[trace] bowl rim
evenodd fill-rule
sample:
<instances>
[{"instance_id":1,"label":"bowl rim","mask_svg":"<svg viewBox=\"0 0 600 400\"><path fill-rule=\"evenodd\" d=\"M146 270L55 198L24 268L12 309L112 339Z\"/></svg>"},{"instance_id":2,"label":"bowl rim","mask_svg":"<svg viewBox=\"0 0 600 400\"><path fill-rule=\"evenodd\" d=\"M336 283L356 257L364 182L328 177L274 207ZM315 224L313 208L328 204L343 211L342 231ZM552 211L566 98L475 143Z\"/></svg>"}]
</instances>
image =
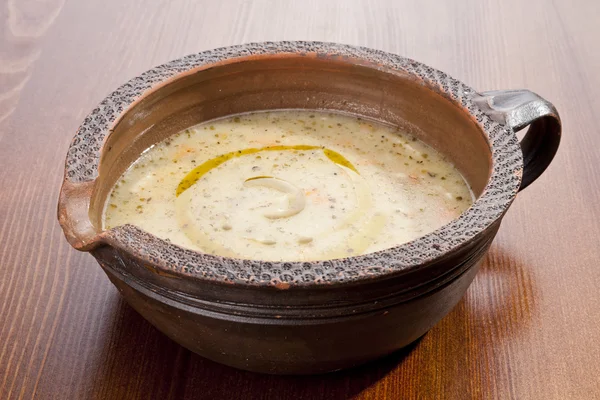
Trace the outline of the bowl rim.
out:
<instances>
[{"instance_id":1,"label":"bowl rim","mask_svg":"<svg viewBox=\"0 0 600 400\"><path fill-rule=\"evenodd\" d=\"M523 172L523 157L518 138L510 127L491 119L472 99L479 94L473 89L443 72L403 56L369 48L328 42L282 41L243 44L204 51L174 60L149 70L130 80L106 97L83 121L70 145L65 162L65 178L60 192L63 197L66 184L88 184L96 180L103 145L122 116L140 99L181 76L222 63L286 54L319 57L337 57L349 63L356 63L385 72L408 74L458 107L478 125L490 147L491 155L491 167L490 176L484 190L471 207L454 220L434 231L404 244L373 253L338 259L319 261L262 261L230 258L202 253L173 244L132 225L124 225L100 232L95 240L100 243L112 246L130 254L156 272L175 277L238 285L271 286L280 289L350 283L412 272L454 253L488 230L503 216L518 192Z\"/></svg>"}]
</instances>

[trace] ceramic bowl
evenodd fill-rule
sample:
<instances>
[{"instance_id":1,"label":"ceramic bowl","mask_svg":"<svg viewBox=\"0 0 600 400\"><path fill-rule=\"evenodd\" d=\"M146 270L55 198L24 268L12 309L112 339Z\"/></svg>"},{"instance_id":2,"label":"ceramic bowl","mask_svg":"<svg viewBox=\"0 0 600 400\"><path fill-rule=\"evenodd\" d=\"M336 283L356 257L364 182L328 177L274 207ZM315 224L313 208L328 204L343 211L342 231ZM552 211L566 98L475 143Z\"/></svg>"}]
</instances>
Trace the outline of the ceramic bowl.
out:
<instances>
[{"instance_id":1,"label":"ceramic bowl","mask_svg":"<svg viewBox=\"0 0 600 400\"><path fill-rule=\"evenodd\" d=\"M75 249L91 252L128 303L153 325L180 344L209 359L245 370L282 374L322 373L352 366L392 353L422 336L455 306L468 288L516 193L534 181L551 162L560 141L561 127L558 113L551 104L528 90L479 93L442 72L401 56L367 48L320 42L278 42L241 45L202 52L164 64L132 79L105 98L84 120L68 150L64 181L60 193L58 217L67 239ZM412 242L371 254L335 260L307 262L264 262L213 256L182 248L128 224L104 231L101 224L102 208L114 182L147 147L191 125L230 114L268 109L313 109L338 110L395 124L425 141L451 159L470 184L477 198L471 208L447 225ZM521 143L514 133L528 125L529 129Z\"/></svg>"}]
</instances>

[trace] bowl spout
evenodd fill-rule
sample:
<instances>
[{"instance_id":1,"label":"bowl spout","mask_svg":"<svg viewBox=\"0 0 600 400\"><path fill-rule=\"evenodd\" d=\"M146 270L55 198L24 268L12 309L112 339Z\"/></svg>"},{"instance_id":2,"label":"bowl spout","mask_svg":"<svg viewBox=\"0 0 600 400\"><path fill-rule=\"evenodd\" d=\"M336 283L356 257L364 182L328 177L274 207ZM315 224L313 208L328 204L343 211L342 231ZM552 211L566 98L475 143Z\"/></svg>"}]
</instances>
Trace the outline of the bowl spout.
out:
<instances>
[{"instance_id":1,"label":"bowl spout","mask_svg":"<svg viewBox=\"0 0 600 400\"><path fill-rule=\"evenodd\" d=\"M63 183L60 193L58 205L58 219L67 240L75 249L82 251L88 251L97 247L100 243L98 230L93 225L89 216L89 209L90 201L95 181L90 181L79 183L72 182L66 179Z\"/></svg>"}]
</instances>

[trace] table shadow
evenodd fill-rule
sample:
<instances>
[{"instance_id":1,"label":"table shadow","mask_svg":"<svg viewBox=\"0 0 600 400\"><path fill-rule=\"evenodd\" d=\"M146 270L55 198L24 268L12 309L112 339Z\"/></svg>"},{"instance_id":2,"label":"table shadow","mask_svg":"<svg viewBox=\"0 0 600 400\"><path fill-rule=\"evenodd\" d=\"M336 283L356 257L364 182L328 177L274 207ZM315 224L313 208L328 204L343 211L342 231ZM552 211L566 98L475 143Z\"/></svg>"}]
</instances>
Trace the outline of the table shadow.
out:
<instances>
[{"instance_id":1,"label":"table shadow","mask_svg":"<svg viewBox=\"0 0 600 400\"><path fill-rule=\"evenodd\" d=\"M481 360L470 360L468 355L473 355L473 340L478 341L477 336L489 333L489 320L494 319L508 320L512 328L503 332L511 335L504 337L496 335L496 340L505 340L527 326L534 306L534 286L526 268L496 247L492 247L483 264L471 289L455 309L427 334L408 347L379 360L347 370L315 376L281 376L258 374L235 369L210 361L190 352L169 339L148 323L119 297L115 296L116 315L113 320L113 335L103 352L103 364L99 366L91 398L146 399L264 399L346 399L354 397L392 374L415 374L409 378L403 377L402 382L409 382L413 388L429 388L451 382L458 392L466 393L472 383L465 375L465 370L481 368ZM486 279L493 279L505 292L496 294L488 307L478 307L479 301L473 301L473 296L486 297L484 285ZM394 393L401 392L405 389L396 387ZM400 380L394 378L395 385L400 385ZM522 310L516 315L514 309ZM418 357L408 357L418 353Z\"/></svg>"}]
</instances>

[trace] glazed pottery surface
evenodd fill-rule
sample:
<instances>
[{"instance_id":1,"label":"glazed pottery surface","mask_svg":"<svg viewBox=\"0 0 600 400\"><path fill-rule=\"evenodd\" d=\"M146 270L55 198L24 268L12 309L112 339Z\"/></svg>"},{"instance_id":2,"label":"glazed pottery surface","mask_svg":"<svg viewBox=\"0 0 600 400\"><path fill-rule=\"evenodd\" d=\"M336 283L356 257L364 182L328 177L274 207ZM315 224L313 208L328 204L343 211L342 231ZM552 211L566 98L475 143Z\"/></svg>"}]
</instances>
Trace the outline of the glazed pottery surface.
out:
<instances>
[{"instance_id":1,"label":"glazed pottery surface","mask_svg":"<svg viewBox=\"0 0 600 400\"><path fill-rule=\"evenodd\" d=\"M479 93L442 72L403 57L371 49L321 42L274 42L227 47L188 56L150 70L117 89L86 117L69 148L58 210L59 221L71 246L93 255L128 302L151 323L174 340L193 351L218 362L253 371L297 374L326 372L357 365L395 351L422 336L456 305L470 284L499 227L502 218L519 190L533 182L549 165L559 145L561 130L559 115L551 104L528 90ZM148 147L181 130L204 121L232 114L259 110L300 108L341 111L398 125L448 156L470 184L477 198L472 207L444 227L408 243L371 254L335 260L307 262L263 262L219 257L181 248L130 225L101 230L102 208L112 186L129 165ZM514 132L528 126L528 132L520 143Z\"/></svg>"}]
</instances>

